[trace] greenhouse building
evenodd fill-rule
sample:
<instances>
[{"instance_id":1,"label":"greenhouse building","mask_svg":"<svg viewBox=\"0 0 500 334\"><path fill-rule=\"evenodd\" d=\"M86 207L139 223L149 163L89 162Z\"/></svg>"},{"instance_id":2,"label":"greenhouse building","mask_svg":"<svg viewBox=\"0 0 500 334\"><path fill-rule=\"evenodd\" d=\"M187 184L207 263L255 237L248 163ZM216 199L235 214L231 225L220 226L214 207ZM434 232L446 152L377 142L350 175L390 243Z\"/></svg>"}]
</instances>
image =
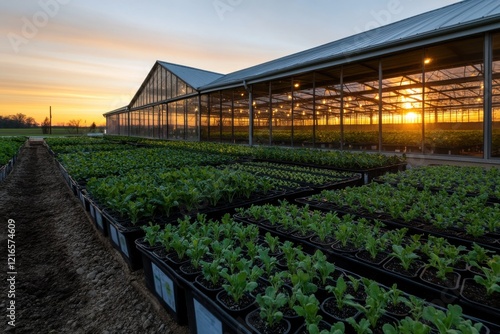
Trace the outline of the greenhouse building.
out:
<instances>
[{"instance_id":1,"label":"greenhouse building","mask_svg":"<svg viewBox=\"0 0 500 334\"><path fill-rule=\"evenodd\" d=\"M455 4L291 55L228 74L221 74L161 61L157 61L129 105L105 114L108 134L162 139L242 143L252 145L273 145L405 153L409 156L459 156L463 159L490 161L500 158L500 2L495 0L466 0Z\"/></svg>"}]
</instances>

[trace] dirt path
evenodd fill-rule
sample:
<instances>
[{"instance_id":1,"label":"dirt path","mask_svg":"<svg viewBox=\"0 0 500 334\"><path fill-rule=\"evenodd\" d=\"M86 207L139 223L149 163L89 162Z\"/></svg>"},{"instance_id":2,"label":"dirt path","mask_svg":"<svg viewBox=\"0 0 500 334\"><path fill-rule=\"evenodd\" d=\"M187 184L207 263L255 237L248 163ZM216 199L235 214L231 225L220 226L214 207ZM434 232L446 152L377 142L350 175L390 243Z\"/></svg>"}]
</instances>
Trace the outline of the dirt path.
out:
<instances>
[{"instance_id":1,"label":"dirt path","mask_svg":"<svg viewBox=\"0 0 500 334\"><path fill-rule=\"evenodd\" d=\"M95 232L80 204L67 187L53 160L44 147L27 145L23 150L13 172L0 186L0 243L3 277L7 276L7 224L9 219L15 220L15 268L17 272L15 286L15 298L8 298L9 287L6 278L2 279L2 294L0 300L1 318L6 319L9 300L16 300L15 329L4 320L0 328L7 332L26 333L188 333L187 328L178 326L151 298L143 283L142 271L130 273L111 246Z\"/></svg>"}]
</instances>

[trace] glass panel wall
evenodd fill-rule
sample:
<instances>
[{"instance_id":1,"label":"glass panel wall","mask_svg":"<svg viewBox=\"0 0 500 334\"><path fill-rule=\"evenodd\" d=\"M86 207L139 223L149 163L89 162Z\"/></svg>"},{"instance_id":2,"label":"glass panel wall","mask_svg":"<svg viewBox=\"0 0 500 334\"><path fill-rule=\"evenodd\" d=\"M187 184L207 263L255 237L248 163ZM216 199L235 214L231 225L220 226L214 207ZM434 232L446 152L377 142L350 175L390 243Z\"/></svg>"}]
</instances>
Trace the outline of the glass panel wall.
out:
<instances>
[{"instance_id":1,"label":"glass panel wall","mask_svg":"<svg viewBox=\"0 0 500 334\"><path fill-rule=\"evenodd\" d=\"M379 82L379 61L374 61L343 67L343 126L344 149L367 150L378 150L379 138L379 104L377 99Z\"/></svg>"},{"instance_id":2,"label":"glass panel wall","mask_svg":"<svg viewBox=\"0 0 500 334\"><path fill-rule=\"evenodd\" d=\"M269 91L269 83L266 82L261 84L253 85L252 89L253 105L254 113L253 136L254 144L261 145L269 145L271 140L272 120L272 108Z\"/></svg>"},{"instance_id":3,"label":"glass panel wall","mask_svg":"<svg viewBox=\"0 0 500 334\"><path fill-rule=\"evenodd\" d=\"M233 90L226 90L221 92L221 142L234 142L234 129L233 125L234 121L233 96Z\"/></svg>"},{"instance_id":4,"label":"glass panel wall","mask_svg":"<svg viewBox=\"0 0 500 334\"><path fill-rule=\"evenodd\" d=\"M492 141L491 156L498 158L500 157L500 33L493 34L493 53L492 76Z\"/></svg>"},{"instance_id":5,"label":"glass panel wall","mask_svg":"<svg viewBox=\"0 0 500 334\"><path fill-rule=\"evenodd\" d=\"M209 104L210 96L211 95L207 94L201 96L201 108L200 112L201 114L200 135L200 140L203 141L208 141L210 137L209 134L210 127L209 126Z\"/></svg>"},{"instance_id":6,"label":"glass panel wall","mask_svg":"<svg viewBox=\"0 0 500 334\"><path fill-rule=\"evenodd\" d=\"M111 115L107 116L106 121L106 132L109 134L118 134L120 133L120 129L119 118L120 114L113 114L115 115Z\"/></svg>"},{"instance_id":7,"label":"glass panel wall","mask_svg":"<svg viewBox=\"0 0 500 334\"><path fill-rule=\"evenodd\" d=\"M222 130L221 123L221 92L214 92L209 95L209 133L208 140L213 141L221 141Z\"/></svg>"},{"instance_id":8,"label":"glass panel wall","mask_svg":"<svg viewBox=\"0 0 500 334\"><path fill-rule=\"evenodd\" d=\"M248 144L249 140L249 96L246 90L243 87L238 89L234 89L233 93L234 101L233 99L234 119L233 123L234 125L234 142L239 143Z\"/></svg>"},{"instance_id":9,"label":"glass panel wall","mask_svg":"<svg viewBox=\"0 0 500 334\"><path fill-rule=\"evenodd\" d=\"M314 129L313 125L314 113L314 98L315 94L314 89L314 73L309 73L309 74L293 78L292 88L293 92L292 97L292 122L293 126L292 130L293 134L293 146L305 146L312 147L314 143Z\"/></svg>"},{"instance_id":10,"label":"glass panel wall","mask_svg":"<svg viewBox=\"0 0 500 334\"><path fill-rule=\"evenodd\" d=\"M409 52L389 57L382 59L382 131L382 150L386 151L395 152L422 153L422 129L422 125L423 59L423 50L416 50ZM378 101L380 92L376 89L373 94L373 98Z\"/></svg>"},{"instance_id":11,"label":"glass panel wall","mask_svg":"<svg viewBox=\"0 0 500 334\"><path fill-rule=\"evenodd\" d=\"M198 134L199 112L199 101L198 97L194 97L186 100L187 107L186 114L187 119L186 126L187 130L186 139L189 140L198 140Z\"/></svg>"},{"instance_id":12,"label":"glass panel wall","mask_svg":"<svg viewBox=\"0 0 500 334\"><path fill-rule=\"evenodd\" d=\"M129 135L129 125L128 121L129 117L129 113L123 113L119 114L119 132L116 134L123 135Z\"/></svg>"},{"instance_id":13,"label":"glass panel wall","mask_svg":"<svg viewBox=\"0 0 500 334\"><path fill-rule=\"evenodd\" d=\"M341 71L339 67L333 69L323 70L315 73L315 112L316 116L315 143L317 147L324 148L331 148L340 149L341 145L341 131L340 122L342 89L341 91L340 79Z\"/></svg>"},{"instance_id":14,"label":"glass panel wall","mask_svg":"<svg viewBox=\"0 0 500 334\"><path fill-rule=\"evenodd\" d=\"M484 41L482 37L472 39L462 40L426 49L424 62L425 70L425 105L424 112L426 149L435 154L463 155L483 157L483 127L484 105L483 97L484 85L484 59L483 55Z\"/></svg>"},{"instance_id":15,"label":"glass panel wall","mask_svg":"<svg viewBox=\"0 0 500 334\"><path fill-rule=\"evenodd\" d=\"M276 80L271 82L271 87L272 97L271 102L273 111L272 114L272 145L282 145L291 146L292 144L292 88L292 79L285 79L283 80Z\"/></svg>"}]
</instances>

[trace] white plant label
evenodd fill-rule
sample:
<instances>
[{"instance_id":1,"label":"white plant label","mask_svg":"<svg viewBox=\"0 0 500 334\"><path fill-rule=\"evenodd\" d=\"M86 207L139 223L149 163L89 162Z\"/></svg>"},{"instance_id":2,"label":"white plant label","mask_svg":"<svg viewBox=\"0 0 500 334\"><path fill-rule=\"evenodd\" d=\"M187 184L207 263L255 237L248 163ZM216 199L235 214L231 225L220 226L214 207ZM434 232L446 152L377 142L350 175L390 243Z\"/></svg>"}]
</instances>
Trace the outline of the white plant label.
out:
<instances>
[{"instance_id":1,"label":"white plant label","mask_svg":"<svg viewBox=\"0 0 500 334\"><path fill-rule=\"evenodd\" d=\"M112 241L116 246L120 246L118 238L118 236L116 228L111 224L109 224L111 237Z\"/></svg>"},{"instance_id":2,"label":"white plant label","mask_svg":"<svg viewBox=\"0 0 500 334\"><path fill-rule=\"evenodd\" d=\"M218 333L222 334L222 322L218 319L193 297L194 305L196 322L197 334L214 334Z\"/></svg>"},{"instance_id":3,"label":"white plant label","mask_svg":"<svg viewBox=\"0 0 500 334\"><path fill-rule=\"evenodd\" d=\"M125 254L127 258L130 258L128 249L126 239L122 233L118 233L118 235L120 243L119 243L121 251Z\"/></svg>"}]
</instances>

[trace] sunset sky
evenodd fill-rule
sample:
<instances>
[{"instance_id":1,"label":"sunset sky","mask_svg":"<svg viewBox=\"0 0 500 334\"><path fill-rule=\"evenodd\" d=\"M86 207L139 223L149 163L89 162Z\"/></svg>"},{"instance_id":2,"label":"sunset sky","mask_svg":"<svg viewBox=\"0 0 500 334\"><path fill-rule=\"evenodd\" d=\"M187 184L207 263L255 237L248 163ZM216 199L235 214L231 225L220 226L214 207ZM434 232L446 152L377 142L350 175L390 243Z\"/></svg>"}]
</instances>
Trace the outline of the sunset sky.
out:
<instances>
[{"instance_id":1,"label":"sunset sky","mask_svg":"<svg viewBox=\"0 0 500 334\"><path fill-rule=\"evenodd\" d=\"M104 124L103 113L127 105L156 61L161 60L223 73L227 73L326 43L460 1L452 0L187 0L85 0L0 0L0 116L23 113L41 123L48 114L52 105L53 125L62 124L74 119L80 119L88 126L93 122Z\"/></svg>"}]
</instances>

